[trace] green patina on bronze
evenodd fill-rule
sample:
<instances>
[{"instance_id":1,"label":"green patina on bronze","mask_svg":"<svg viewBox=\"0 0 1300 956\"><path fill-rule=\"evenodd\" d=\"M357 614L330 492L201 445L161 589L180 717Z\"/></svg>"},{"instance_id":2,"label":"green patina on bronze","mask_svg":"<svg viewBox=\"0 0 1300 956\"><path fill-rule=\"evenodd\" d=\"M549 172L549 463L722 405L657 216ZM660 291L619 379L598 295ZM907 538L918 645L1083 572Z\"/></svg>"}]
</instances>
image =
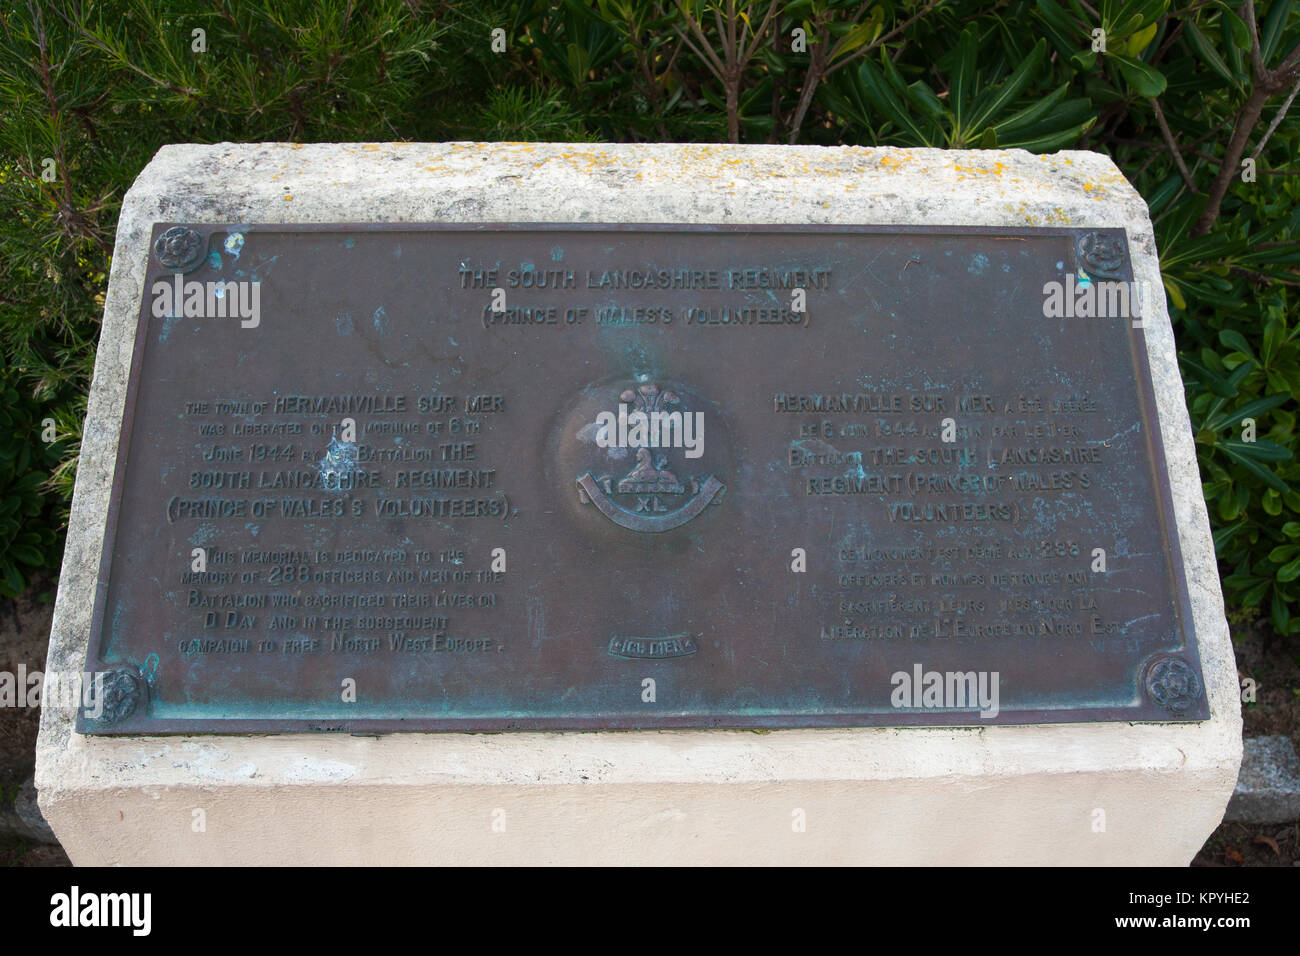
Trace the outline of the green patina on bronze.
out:
<instances>
[{"instance_id":1,"label":"green patina on bronze","mask_svg":"<svg viewBox=\"0 0 1300 956\"><path fill-rule=\"evenodd\" d=\"M1160 443L1138 305L1123 230L673 225L165 225L155 227L116 471L87 671L106 672L102 706L80 717L87 733L728 728L1200 720L1208 716Z\"/></svg>"}]
</instances>

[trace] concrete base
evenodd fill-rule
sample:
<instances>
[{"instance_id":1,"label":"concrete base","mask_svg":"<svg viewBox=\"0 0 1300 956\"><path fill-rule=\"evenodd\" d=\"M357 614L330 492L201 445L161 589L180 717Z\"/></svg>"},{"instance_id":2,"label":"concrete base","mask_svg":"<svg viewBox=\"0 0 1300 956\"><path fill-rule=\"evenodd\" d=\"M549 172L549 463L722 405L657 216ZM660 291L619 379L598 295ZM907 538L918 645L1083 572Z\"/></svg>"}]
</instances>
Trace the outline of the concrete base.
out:
<instances>
[{"instance_id":1,"label":"concrete base","mask_svg":"<svg viewBox=\"0 0 1300 956\"><path fill-rule=\"evenodd\" d=\"M1288 736L1274 736L1247 738L1244 742L1244 753L1237 785L1224 816L1224 821L1257 824L1280 824L1300 820L1300 758Z\"/></svg>"},{"instance_id":2,"label":"concrete base","mask_svg":"<svg viewBox=\"0 0 1300 956\"><path fill-rule=\"evenodd\" d=\"M1211 718L1199 724L1103 724L936 729L791 730L762 733L706 731L560 734L93 738L75 734L71 707L43 711L37 770L40 807L77 864L599 863L1187 864L1219 821L1237 778L1242 744L1236 672L1150 223L1144 203L1107 158L1096 154L784 147L501 144L248 145L166 146L144 171L124 200L46 669L71 673L82 669L152 222L576 221L889 224L1126 227L1149 351Z\"/></svg>"}]
</instances>

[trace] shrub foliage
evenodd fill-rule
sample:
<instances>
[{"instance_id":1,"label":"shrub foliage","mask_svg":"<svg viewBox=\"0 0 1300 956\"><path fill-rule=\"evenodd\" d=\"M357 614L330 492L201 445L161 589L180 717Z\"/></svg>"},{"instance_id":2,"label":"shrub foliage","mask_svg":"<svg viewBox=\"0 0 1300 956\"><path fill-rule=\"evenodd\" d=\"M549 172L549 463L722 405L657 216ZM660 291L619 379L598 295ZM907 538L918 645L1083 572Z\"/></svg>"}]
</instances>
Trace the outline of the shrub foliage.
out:
<instances>
[{"instance_id":1,"label":"shrub foliage","mask_svg":"<svg viewBox=\"0 0 1300 956\"><path fill-rule=\"evenodd\" d=\"M217 0L204 6L178 0L0 0L0 393L0 594L23 588L23 570L54 564L70 494L120 198L158 147L169 142L414 140L702 141L1097 150L1110 155L1151 205L1225 588L1235 609L1261 609L1281 634L1300 633L1300 482L1294 400L1300 395L1300 204L1300 119L1300 5L1291 0L1193 0L1182 7L1163 0L565 0L426 2L422 0ZM42 441L42 423L53 419L56 441Z\"/></svg>"}]
</instances>

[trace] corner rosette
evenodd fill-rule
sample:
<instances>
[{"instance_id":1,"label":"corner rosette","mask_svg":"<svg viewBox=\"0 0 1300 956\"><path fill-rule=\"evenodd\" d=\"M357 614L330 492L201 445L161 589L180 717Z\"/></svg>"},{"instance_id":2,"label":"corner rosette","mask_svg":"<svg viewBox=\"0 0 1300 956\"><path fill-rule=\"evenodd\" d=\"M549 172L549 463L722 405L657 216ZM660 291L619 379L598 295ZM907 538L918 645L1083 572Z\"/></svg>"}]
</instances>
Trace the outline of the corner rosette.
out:
<instances>
[{"instance_id":1,"label":"corner rosette","mask_svg":"<svg viewBox=\"0 0 1300 956\"><path fill-rule=\"evenodd\" d=\"M1076 244L1076 257L1080 268L1093 278L1119 280L1123 278L1122 272L1128 253L1126 242L1124 238L1099 232L1090 232L1079 237Z\"/></svg>"},{"instance_id":2,"label":"corner rosette","mask_svg":"<svg viewBox=\"0 0 1300 956\"><path fill-rule=\"evenodd\" d=\"M159 659L156 654L151 654L143 666L121 665L109 669L100 676L96 674L94 699L84 709L86 718L107 725L114 725L129 718L138 710L147 710L150 700L152 683L158 667Z\"/></svg>"},{"instance_id":3,"label":"corner rosette","mask_svg":"<svg viewBox=\"0 0 1300 956\"><path fill-rule=\"evenodd\" d=\"M1181 714L1189 710L1202 696L1203 688L1200 680L1193 669L1180 657L1162 656L1153 659L1145 668L1144 687L1148 696L1158 705L1174 714Z\"/></svg>"},{"instance_id":4,"label":"corner rosette","mask_svg":"<svg viewBox=\"0 0 1300 956\"><path fill-rule=\"evenodd\" d=\"M183 273L189 271L199 264L202 259L204 251L204 242L202 236L192 228L176 226L167 230L155 241L154 250L157 258L164 267L175 272Z\"/></svg>"}]
</instances>

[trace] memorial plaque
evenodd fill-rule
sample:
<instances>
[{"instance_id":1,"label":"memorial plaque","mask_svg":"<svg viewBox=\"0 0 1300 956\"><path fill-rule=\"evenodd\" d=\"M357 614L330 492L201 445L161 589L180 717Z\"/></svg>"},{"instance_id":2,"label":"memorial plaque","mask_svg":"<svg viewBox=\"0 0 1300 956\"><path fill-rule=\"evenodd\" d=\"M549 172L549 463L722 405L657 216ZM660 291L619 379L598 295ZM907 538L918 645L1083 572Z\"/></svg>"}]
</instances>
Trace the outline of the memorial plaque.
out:
<instances>
[{"instance_id":1,"label":"memorial plaque","mask_svg":"<svg viewBox=\"0 0 1300 956\"><path fill-rule=\"evenodd\" d=\"M153 235L108 521L87 670L101 674L101 692L78 720L85 733L727 728L1199 720L1208 717L1124 230L634 225L157 225Z\"/></svg>"}]
</instances>

